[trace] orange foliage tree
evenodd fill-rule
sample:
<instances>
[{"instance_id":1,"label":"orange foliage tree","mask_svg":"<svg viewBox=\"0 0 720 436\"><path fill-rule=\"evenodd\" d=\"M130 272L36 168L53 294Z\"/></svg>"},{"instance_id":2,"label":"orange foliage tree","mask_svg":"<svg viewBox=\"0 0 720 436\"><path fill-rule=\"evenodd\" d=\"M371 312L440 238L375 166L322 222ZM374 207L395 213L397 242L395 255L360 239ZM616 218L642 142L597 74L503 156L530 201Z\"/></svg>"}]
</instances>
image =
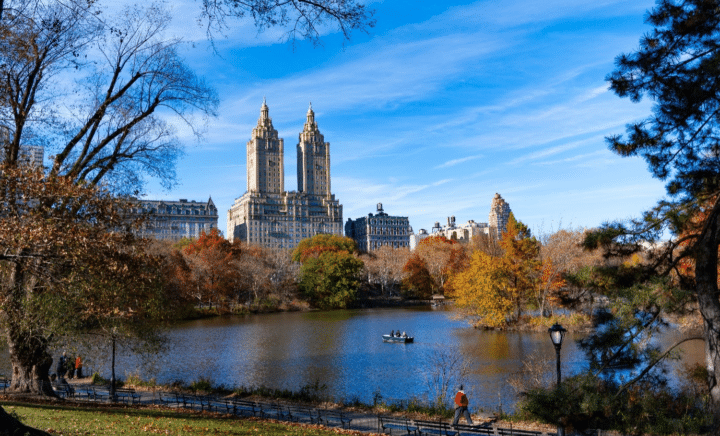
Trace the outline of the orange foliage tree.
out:
<instances>
[{"instance_id":1,"label":"orange foliage tree","mask_svg":"<svg viewBox=\"0 0 720 436\"><path fill-rule=\"evenodd\" d=\"M425 299L429 298L432 294L434 283L433 279L427 267L426 263L417 253L413 253L404 266L403 269L405 276L402 281L402 287L404 295L410 298Z\"/></svg>"},{"instance_id":2,"label":"orange foliage tree","mask_svg":"<svg viewBox=\"0 0 720 436\"><path fill-rule=\"evenodd\" d=\"M433 236L422 240L415 249L415 253L423 260L428 271L432 279L432 292L445 292L447 279L451 273L461 268L466 263L467 259L466 253L462 247L457 241L449 239L443 236Z\"/></svg>"},{"instance_id":3,"label":"orange foliage tree","mask_svg":"<svg viewBox=\"0 0 720 436\"><path fill-rule=\"evenodd\" d=\"M230 303L240 283L240 277L238 269L234 267L234 258L239 254L239 250L224 239L218 230L214 228L208 233L202 231L200 237L186 246L183 251L192 269L195 288L194 298L201 304L215 305L224 310L228 309Z\"/></svg>"}]
</instances>

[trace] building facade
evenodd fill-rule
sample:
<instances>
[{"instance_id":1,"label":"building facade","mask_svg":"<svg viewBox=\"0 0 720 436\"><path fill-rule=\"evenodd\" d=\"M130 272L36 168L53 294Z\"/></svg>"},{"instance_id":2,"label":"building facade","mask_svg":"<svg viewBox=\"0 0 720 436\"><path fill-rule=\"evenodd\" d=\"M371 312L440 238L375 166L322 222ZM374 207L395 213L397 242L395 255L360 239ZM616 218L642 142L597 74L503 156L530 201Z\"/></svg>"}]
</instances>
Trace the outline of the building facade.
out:
<instances>
[{"instance_id":1,"label":"building facade","mask_svg":"<svg viewBox=\"0 0 720 436\"><path fill-rule=\"evenodd\" d=\"M413 230L410 226L408 217L394 216L390 216L383 211L382 203L378 203L376 215L369 213L367 217L358 218L357 220L348 219L345 225L345 235L350 238L354 239L358 245L358 249L365 252L377 249L383 246L388 246L394 248L409 248L410 244L410 236Z\"/></svg>"},{"instance_id":2,"label":"building facade","mask_svg":"<svg viewBox=\"0 0 720 436\"><path fill-rule=\"evenodd\" d=\"M206 202L199 202L182 199L178 201L156 200L134 200L133 214L145 217L142 227L136 231L137 236L175 241L179 241L183 238L198 238L203 231L207 233L218 226L218 211L211 198Z\"/></svg>"},{"instance_id":3,"label":"building facade","mask_svg":"<svg viewBox=\"0 0 720 436\"><path fill-rule=\"evenodd\" d=\"M414 233L410 235L409 241L410 245L410 249L411 251L415 249L420 242L430 236L426 229L420 229L417 234Z\"/></svg>"},{"instance_id":4,"label":"building facade","mask_svg":"<svg viewBox=\"0 0 720 436\"><path fill-rule=\"evenodd\" d=\"M511 212L509 204L497 192L491 202L491 206L488 223L478 222L470 220L463 224L459 225L457 224L454 216L447 217L447 225L441 226L440 222L436 222L429 233L424 229L420 229L419 234L411 236L411 250L415 248L420 241L430 236L441 236L463 242L470 241L473 237L483 234L492 236L494 238L498 239L502 236L502 232L506 231L508 219Z\"/></svg>"},{"instance_id":5,"label":"building facade","mask_svg":"<svg viewBox=\"0 0 720 436\"><path fill-rule=\"evenodd\" d=\"M431 230L433 236L443 236L449 239L465 242L469 241L474 237L481 234L489 234L490 230L487 223L480 223L470 220L465 223L460 225L456 224L455 216L447 217L447 225L441 227L439 222L436 222L434 227Z\"/></svg>"},{"instance_id":6,"label":"building facade","mask_svg":"<svg viewBox=\"0 0 720 436\"><path fill-rule=\"evenodd\" d=\"M499 193L496 193L491 203L491 209L489 215L489 221L490 233L495 237L499 239L502 235L502 232L506 231L508 221L511 210L509 204L503 199Z\"/></svg>"},{"instance_id":7,"label":"building facade","mask_svg":"<svg viewBox=\"0 0 720 436\"><path fill-rule=\"evenodd\" d=\"M297 143L297 170L298 190L287 192L284 185L284 141L273 127L267 104L263 101L257 126L253 129L251 138L247 145L247 191L242 197L237 198L227 214L227 238L231 241L238 239L247 243L273 248L292 249L303 239L322 233L342 235L342 207L331 192L330 159L330 145L319 131L312 106L308 109L306 121Z\"/></svg>"}]
</instances>

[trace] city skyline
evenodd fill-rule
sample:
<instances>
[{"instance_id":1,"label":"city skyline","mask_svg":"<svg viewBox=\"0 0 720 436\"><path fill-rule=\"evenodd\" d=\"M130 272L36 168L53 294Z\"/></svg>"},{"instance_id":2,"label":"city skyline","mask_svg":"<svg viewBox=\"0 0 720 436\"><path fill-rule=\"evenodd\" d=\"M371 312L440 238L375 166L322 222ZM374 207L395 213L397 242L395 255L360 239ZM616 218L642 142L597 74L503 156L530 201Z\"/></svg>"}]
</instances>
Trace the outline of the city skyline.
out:
<instances>
[{"instance_id":1,"label":"city skyline","mask_svg":"<svg viewBox=\"0 0 720 436\"><path fill-rule=\"evenodd\" d=\"M265 96L279 135L286 140L285 184L296 187L295 146L310 101L316 113L317 124L332 147L332 191L343 206L343 221L368 215L381 202L389 214L407 216L415 232L453 215L458 222L487 220L493 195L500 193L518 217L537 233L572 227L594 227L607 220L636 217L664 195L663 183L652 178L640 158L620 158L608 150L604 137L624 133L625 125L649 115L651 102L633 103L612 94L603 78L613 70L615 56L635 49L642 34L649 30L642 19L654 2L605 1L586 5L560 0L541 4L525 0L506 4L488 1L421 4L414 2L367 2L376 12L377 26L366 35L358 32L344 45L333 29L324 29L320 48L306 42L282 43L279 28L257 34L250 21L240 23L215 40L216 53L209 47L204 29L194 24L198 9L195 2L172 2L173 28L194 44L183 53L192 68L218 90L221 100L218 118L210 120L203 143L195 144L187 131L178 132L188 142L187 155L177 164L179 186L165 193L152 183L145 199L212 198L221 212L218 228L225 229L224 212L246 191L245 148Z\"/></svg>"}]
</instances>

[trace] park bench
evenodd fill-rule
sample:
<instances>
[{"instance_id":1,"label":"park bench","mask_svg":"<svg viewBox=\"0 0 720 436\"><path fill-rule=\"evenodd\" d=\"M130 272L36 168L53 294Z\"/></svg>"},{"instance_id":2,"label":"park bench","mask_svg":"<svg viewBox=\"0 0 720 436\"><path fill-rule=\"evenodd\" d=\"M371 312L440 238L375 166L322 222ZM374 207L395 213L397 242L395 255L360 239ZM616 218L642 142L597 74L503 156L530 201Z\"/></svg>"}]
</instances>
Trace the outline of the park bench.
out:
<instances>
[{"instance_id":1,"label":"park bench","mask_svg":"<svg viewBox=\"0 0 720 436\"><path fill-rule=\"evenodd\" d=\"M414 422L417 427L417 432L420 436L424 435L445 436L455 436L457 432L453 428L450 423L441 421L433 421L415 420Z\"/></svg>"},{"instance_id":2,"label":"park bench","mask_svg":"<svg viewBox=\"0 0 720 436\"><path fill-rule=\"evenodd\" d=\"M224 400L224 402L227 411L236 415L247 416L257 416L261 414L260 408L258 406L255 402L246 400L232 398Z\"/></svg>"},{"instance_id":3,"label":"park bench","mask_svg":"<svg viewBox=\"0 0 720 436\"><path fill-rule=\"evenodd\" d=\"M388 432L391 436L395 429L400 433L407 435L416 434L417 428L413 423L413 422L406 418L385 416L379 415L378 417L379 433L383 433Z\"/></svg>"},{"instance_id":4,"label":"park bench","mask_svg":"<svg viewBox=\"0 0 720 436\"><path fill-rule=\"evenodd\" d=\"M117 401L121 401L126 404L131 405L140 400L140 397L133 388L116 388L114 397Z\"/></svg>"},{"instance_id":5,"label":"park bench","mask_svg":"<svg viewBox=\"0 0 720 436\"><path fill-rule=\"evenodd\" d=\"M74 398L75 393L75 389L70 385L66 383L58 383L53 386L56 394L60 397L66 399L70 398Z\"/></svg>"},{"instance_id":6,"label":"park bench","mask_svg":"<svg viewBox=\"0 0 720 436\"><path fill-rule=\"evenodd\" d=\"M313 408L304 406L294 405L286 405L286 416L290 421L297 422L304 422L314 424L319 422L319 415L317 410Z\"/></svg>"},{"instance_id":7,"label":"park bench","mask_svg":"<svg viewBox=\"0 0 720 436\"><path fill-rule=\"evenodd\" d=\"M500 436L541 436L545 433L539 431L535 431L519 429L507 428L497 428L497 435Z\"/></svg>"},{"instance_id":8,"label":"park bench","mask_svg":"<svg viewBox=\"0 0 720 436\"><path fill-rule=\"evenodd\" d=\"M193 403L199 406L201 411L212 411L213 406L212 401L213 403L213 398L209 397L210 396L197 395L192 396Z\"/></svg>"},{"instance_id":9,"label":"park bench","mask_svg":"<svg viewBox=\"0 0 720 436\"><path fill-rule=\"evenodd\" d=\"M162 405L169 406L172 404L177 405L179 405L181 401L178 398L178 397L177 393L169 392L161 392L163 391L159 392L159 400Z\"/></svg>"},{"instance_id":10,"label":"park bench","mask_svg":"<svg viewBox=\"0 0 720 436\"><path fill-rule=\"evenodd\" d=\"M327 426L339 426L346 429L349 428L350 423L352 419L343 412L342 411L325 409L318 409L318 416L319 422Z\"/></svg>"},{"instance_id":11,"label":"park bench","mask_svg":"<svg viewBox=\"0 0 720 436\"><path fill-rule=\"evenodd\" d=\"M457 436L473 436L477 435L484 436L493 436L497 434L495 429L488 425L475 425L459 424L453 427L456 432L457 432Z\"/></svg>"},{"instance_id":12,"label":"park bench","mask_svg":"<svg viewBox=\"0 0 720 436\"><path fill-rule=\"evenodd\" d=\"M276 419L280 420L284 419L284 413L283 408L276 404L266 403L257 403L260 410L261 415L263 418Z\"/></svg>"}]
</instances>

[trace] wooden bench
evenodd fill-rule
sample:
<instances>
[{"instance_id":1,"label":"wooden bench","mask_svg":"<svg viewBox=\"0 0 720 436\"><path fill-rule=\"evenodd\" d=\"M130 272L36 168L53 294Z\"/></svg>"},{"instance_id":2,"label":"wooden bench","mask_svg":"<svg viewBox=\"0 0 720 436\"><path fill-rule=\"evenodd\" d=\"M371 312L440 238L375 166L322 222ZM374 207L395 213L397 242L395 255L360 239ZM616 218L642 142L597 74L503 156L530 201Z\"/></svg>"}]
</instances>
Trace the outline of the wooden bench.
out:
<instances>
[{"instance_id":1,"label":"wooden bench","mask_svg":"<svg viewBox=\"0 0 720 436\"><path fill-rule=\"evenodd\" d=\"M274 419L281 420L285 417L283 408L277 404L263 403L258 404L260 411L262 417L268 419Z\"/></svg>"},{"instance_id":2,"label":"wooden bench","mask_svg":"<svg viewBox=\"0 0 720 436\"><path fill-rule=\"evenodd\" d=\"M75 393L75 389L70 385L66 383L59 383L54 386L55 393L60 397L65 399L70 398L74 398Z\"/></svg>"},{"instance_id":3,"label":"wooden bench","mask_svg":"<svg viewBox=\"0 0 720 436\"><path fill-rule=\"evenodd\" d=\"M336 410L322 409L318 409L318 418L319 422L327 426L333 426L333 423L338 424L345 429L349 428L350 423L352 418L348 417L344 412Z\"/></svg>"},{"instance_id":4,"label":"wooden bench","mask_svg":"<svg viewBox=\"0 0 720 436\"><path fill-rule=\"evenodd\" d=\"M391 436L394 430L395 430L406 435L415 434L418 428L408 418L393 417L380 415L378 417L379 433L384 433L387 431Z\"/></svg>"},{"instance_id":5,"label":"wooden bench","mask_svg":"<svg viewBox=\"0 0 720 436\"><path fill-rule=\"evenodd\" d=\"M477 425L457 424L456 426L452 426L457 433L457 436L472 436L476 435L487 436L491 436L496 435L495 429L488 425Z\"/></svg>"},{"instance_id":6,"label":"wooden bench","mask_svg":"<svg viewBox=\"0 0 720 436\"><path fill-rule=\"evenodd\" d=\"M168 406L171 404L179 405L180 401L178 397L177 393L169 392L161 392L163 391L159 392L159 400L162 405L164 405Z\"/></svg>"},{"instance_id":7,"label":"wooden bench","mask_svg":"<svg viewBox=\"0 0 720 436\"><path fill-rule=\"evenodd\" d=\"M453 427L450 423L441 421L431 421L417 420L413 422L417 427L417 433L422 436L423 435L448 436L454 436L458 433L453 428Z\"/></svg>"},{"instance_id":8,"label":"wooden bench","mask_svg":"<svg viewBox=\"0 0 720 436\"><path fill-rule=\"evenodd\" d=\"M297 422L303 422L313 424L318 423L320 419L318 411L315 409L310 407L295 405L286 405L286 416L290 421Z\"/></svg>"},{"instance_id":9,"label":"wooden bench","mask_svg":"<svg viewBox=\"0 0 720 436\"><path fill-rule=\"evenodd\" d=\"M253 416L255 417L261 415L260 409L256 403L252 401L244 400L232 398L222 400L224 404L228 413L233 413L234 415L249 416Z\"/></svg>"},{"instance_id":10,"label":"wooden bench","mask_svg":"<svg viewBox=\"0 0 720 436\"><path fill-rule=\"evenodd\" d=\"M136 400L139 403L140 397L133 388L115 388L115 398L117 401L121 401L128 405L135 404Z\"/></svg>"},{"instance_id":11,"label":"wooden bench","mask_svg":"<svg viewBox=\"0 0 720 436\"><path fill-rule=\"evenodd\" d=\"M520 429L497 428L497 435L500 436L540 436L544 434L543 432Z\"/></svg>"}]
</instances>

